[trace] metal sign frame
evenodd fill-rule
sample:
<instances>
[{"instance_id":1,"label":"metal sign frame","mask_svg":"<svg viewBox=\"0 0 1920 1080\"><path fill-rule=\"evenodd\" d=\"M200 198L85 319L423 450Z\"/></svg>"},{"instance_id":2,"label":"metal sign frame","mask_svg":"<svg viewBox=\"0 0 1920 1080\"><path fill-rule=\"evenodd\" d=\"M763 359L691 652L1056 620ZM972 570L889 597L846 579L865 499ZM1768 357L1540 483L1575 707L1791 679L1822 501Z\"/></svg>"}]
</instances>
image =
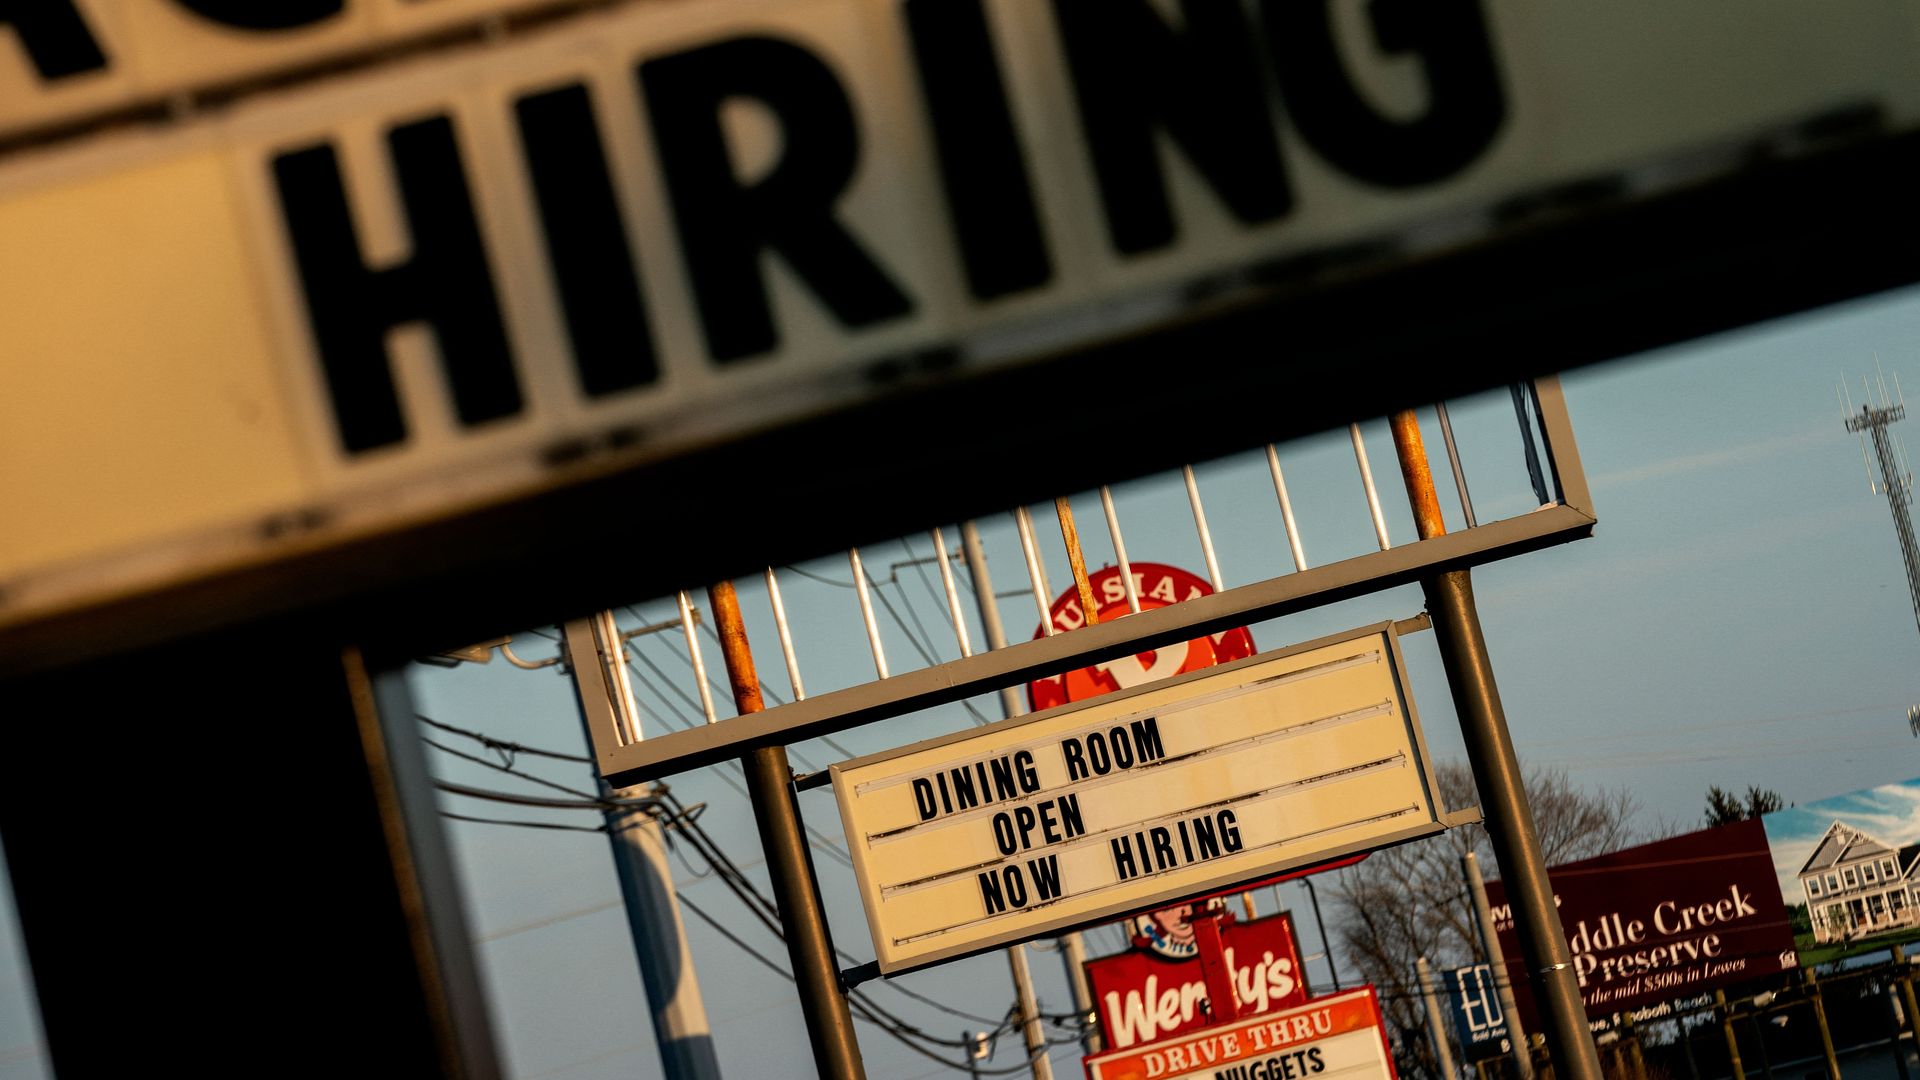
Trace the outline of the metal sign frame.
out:
<instances>
[{"instance_id":1,"label":"metal sign frame","mask_svg":"<svg viewBox=\"0 0 1920 1080\"><path fill-rule=\"evenodd\" d=\"M618 786L664 777L737 757L756 747L787 744L871 723L1026 682L1033 678L1412 582L1437 570L1471 566L1590 535L1596 519L1558 379L1547 377L1534 382L1554 502L1531 513L1323 565L1072 632L1038 639L771 708L745 721L729 720L643 739L629 739L605 722L590 724L594 758L603 776ZM803 788L826 782L824 775L802 780Z\"/></svg>"}]
</instances>

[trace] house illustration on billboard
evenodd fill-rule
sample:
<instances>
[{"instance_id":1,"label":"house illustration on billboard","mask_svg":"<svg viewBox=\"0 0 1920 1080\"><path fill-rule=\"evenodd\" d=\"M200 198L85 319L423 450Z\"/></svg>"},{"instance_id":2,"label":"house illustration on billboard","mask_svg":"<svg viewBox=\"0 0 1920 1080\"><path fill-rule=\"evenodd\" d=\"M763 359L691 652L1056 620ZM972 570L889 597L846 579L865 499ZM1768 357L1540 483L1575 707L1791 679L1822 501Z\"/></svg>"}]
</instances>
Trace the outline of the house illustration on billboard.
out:
<instances>
[{"instance_id":1,"label":"house illustration on billboard","mask_svg":"<svg viewBox=\"0 0 1920 1080\"><path fill-rule=\"evenodd\" d=\"M1824 943L1886 932L1920 923L1915 911L1913 877L1916 861L1920 861L1920 843L1896 850L1863 831L1835 819L1799 872L1815 942Z\"/></svg>"}]
</instances>

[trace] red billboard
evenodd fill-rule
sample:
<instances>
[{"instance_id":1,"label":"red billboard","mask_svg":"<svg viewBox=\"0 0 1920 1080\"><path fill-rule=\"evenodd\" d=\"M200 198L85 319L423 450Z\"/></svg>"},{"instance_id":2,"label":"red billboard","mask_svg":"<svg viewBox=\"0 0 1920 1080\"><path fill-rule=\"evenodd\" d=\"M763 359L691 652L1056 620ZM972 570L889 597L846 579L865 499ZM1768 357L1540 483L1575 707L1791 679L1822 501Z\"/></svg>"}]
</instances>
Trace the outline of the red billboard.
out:
<instances>
[{"instance_id":1,"label":"red billboard","mask_svg":"<svg viewBox=\"0 0 1920 1080\"><path fill-rule=\"evenodd\" d=\"M1133 950L1089 961L1085 968L1107 1048L1122 1050L1185 1034L1210 1022L1203 1006L1208 996L1188 917L1194 905L1180 905L1138 917ZM1226 923L1222 932L1224 958L1233 982L1239 1014L1242 1018L1293 1007L1307 1001L1308 988L1290 916L1283 913L1251 921Z\"/></svg>"},{"instance_id":2,"label":"red billboard","mask_svg":"<svg viewBox=\"0 0 1920 1080\"><path fill-rule=\"evenodd\" d=\"M1250 656L1255 652L1249 630L1243 627L1176 643L1030 682L1028 689L1030 707L1037 711ZM1179 568L1151 562L1130 563L1141 610L1151 610L1210 594L1212 589L1206 580ZM1096 621L1103 623L1130 614L1125 582L1118 567L1109 567L1089 574L1089 582L1096 606ZM1060 595L1049 610L1055 632L1068 632L1088 622L1075 586ZM1046 627L1037 627L1035 637L1045 636Z\"/></svg>"},{"instance_id":3,"label":"red billboard","mask_svg":"<svg viewBox=\"0 0 1920 1080\"><path fill-rule=\"evenodd\" d=\"M1749 820L1666 839L1548 870L1589 1018L1605 1016L1760 978L1797 965L1794 937L1782 899L1766 834L1760 820ZM1519 942L1500 881L1487 886L1506 964L1524 1014L1532 1014Z\"/></svg>"}]
</instances>

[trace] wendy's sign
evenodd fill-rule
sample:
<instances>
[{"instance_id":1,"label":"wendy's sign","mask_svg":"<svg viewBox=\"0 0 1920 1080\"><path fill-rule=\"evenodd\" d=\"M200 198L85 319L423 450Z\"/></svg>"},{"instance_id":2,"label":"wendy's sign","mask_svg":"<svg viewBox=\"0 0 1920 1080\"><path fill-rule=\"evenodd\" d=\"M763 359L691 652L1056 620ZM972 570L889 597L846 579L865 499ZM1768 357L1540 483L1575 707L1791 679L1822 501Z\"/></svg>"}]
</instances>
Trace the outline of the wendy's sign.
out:
<instances>
[{"instance_id":1,"label":"wendy's sign","mask_svg":"<svg viewBox=\"0 0 1920 1080\"><path fill-rule=\"evenodd\" d=\"M1766 976L1797 964L1795 945L1762 822L1752 820L1687 834L1550 869L1550 878L1589 1017L1599 1017ZM1527 982L1510 910L1499 882L1488 882L1488 895L1516 991Z\"/></svg>"},{"instance_id":2,"label":"wendy's sign","mask_svg":"<svg viewBox=\"0 0 1920 1080\"><path fill-rule=\"evenodd\" d=\"M1157 933L1137 935L1133 950L1087 962L1085 969L1107 1048L1122 1050L1186 1034L1210 1022L1203 1006L1208 997L1199 958L1190 948L1194 936L1186 919L1196 905L1181 905L1156 911L1150 916ZM1223 925L1224 958L1232 978L1241 1018L1295 1007L1307 1001L1308 987L1290 916L1284 913L1248 922L1234 922ZM1185 958L1171 959L1167 949L1154 947L1164 939L1169 943L1188 942L1189 950Z\"/></svg>"}]
</instances>

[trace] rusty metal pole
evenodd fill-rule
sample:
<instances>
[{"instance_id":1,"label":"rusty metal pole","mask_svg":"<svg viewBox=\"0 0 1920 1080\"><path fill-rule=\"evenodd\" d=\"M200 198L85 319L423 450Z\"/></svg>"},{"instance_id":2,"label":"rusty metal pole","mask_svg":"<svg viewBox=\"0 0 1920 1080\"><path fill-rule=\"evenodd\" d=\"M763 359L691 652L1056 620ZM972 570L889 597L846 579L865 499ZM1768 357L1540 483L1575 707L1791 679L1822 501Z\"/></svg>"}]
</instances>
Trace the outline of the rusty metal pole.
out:
<instances>
[{"instance_id":1,"label":"rusty metal pole","mask_svg":"<svg viewBox=\"0 0 1920 1080\"><path fill-rule=\"evenodd\" d=\"M1474 601L1470 573L1465 569L1442 572L1421 582L1495 854L1500 867L1556 1075L1565 1080L1601 1080L1603 1072L1587 1021L1565 933L1560 923L1542 853ZM1420 540L1446 532L1439 501L1415 415L1411 410L1392 414L1390 425Z\"/></svg>"},{"instance_id":2,"label":"rusty metal pole","mask_svg":"<svg viewBox=\"0 0 1920 1080\"><path fill-rule=\"evenodd\" d=\"M751 750L742 761L782 925L796 985L818 1073L833 1080L864 1080L864 1069L797 806L787 752L783 745ZM710 604L736 706L742 716L765 709L735 591L729 581L708 588Z\"/></svg>"},{"instance_id":3,"label":"rusty metal pole","mask_svg":"<svg viewBox=\"0 0 1920 1080\"><path fill-rule=\"evenodd\" d=\"M1098 623L1098 606L1092 591L1069 500L1063 496L1055 499L1055 508L1076 588L1083 612L1085 624L1090 626Z\"/></svg>"}]
</instances>

